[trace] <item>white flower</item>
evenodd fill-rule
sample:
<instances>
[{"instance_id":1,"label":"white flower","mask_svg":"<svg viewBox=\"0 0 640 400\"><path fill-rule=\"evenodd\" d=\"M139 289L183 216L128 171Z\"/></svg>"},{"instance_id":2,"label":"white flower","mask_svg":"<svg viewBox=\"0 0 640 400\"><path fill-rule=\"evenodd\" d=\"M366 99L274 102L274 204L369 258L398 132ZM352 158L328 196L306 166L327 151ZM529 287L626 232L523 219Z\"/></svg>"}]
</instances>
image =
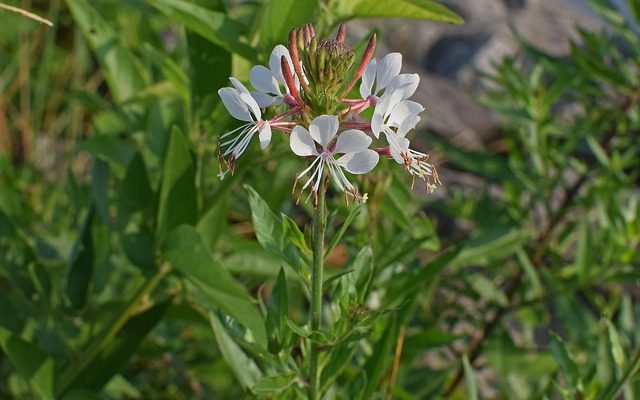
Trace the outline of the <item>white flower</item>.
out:
<instances>
[{"instance_id":1,"label":"white flower","mask_svg":"<svg viewBox=\"0 0 640 400\"><path fill-rule=\"evenodd\" d=\"M229 166L232 171L236 159L243 154L254 135L258 132L261 149L265 149L270 142L272 133L269 121L262 120L262 114L258 104L244 85L236 79L231 76L230 80L234 88L222 88L218 92L226 108L233 117L247 123L235 129L224 134L220 138L220 146L223 152L220 156L225 157L231 156Z\"/></svg>"},{"instance_id":2,"label":"white flower","mask_svg":"<svg viewBox=\"0 0 640 400\"><path fill-rule=\"evenodd\" d=\"M259 65L252 68L250 72L250 81L256 91L251 92L260 107L265 108L274 105L282 104L286 95L289 91L282 72L281 56L285 56L291 71L294 71L293 64L289 51L284 45L277 45L272 51L269 62L269 68ZM293 74L296 86L299 88L299 82L296 74ZM285 93L282 92L281 85L285 87Z\"/></svg>"},{"instance_id":3,"label":"white flower","mask_svg":"<svg viewBox=\"0 0 640 400\"><path fill-rule=\"evenodd\" d=\"M378 162L379 155L374 151L367 148L373 140L363 132L355 129L347 130L340 133L334 142L339 126L338 117L326 115L322 115L315 118L311 123L308 130L301 126L296 126L291 133L290 146L293 152L300 156L316 156L310 166L296 176L296 180L308 174L307 181L302 188L302 192L311 185L311 193L316 195L323 180L325 166L329 171L332 179L341 191L353 195L355 199L360 199L357 190L344 174L343 169L353 174L363 174L372 170ZM337 159L333 157L338 154L345 154ZM317 150L316 143L320 146L321 151Z\"/></svg>"},{"instance_id":4,"label":"white flower","mask_svg":"<svg viewBox=\"0 0 640 400\"><path fill-rule=\"evenodd\" d=\"M385 56L378 62L374 59L369 62L361 78L360 93L362 99L368 99L372 97L376 101L387 91L400 84L409 84L408 88L413 87L413 92L417 86L419 79L416 74L400 74L402 63L402 55L399 53L390 53ZM414 93L412 92L405 97L406 99Z\"/></svg>"},{"instance_id":5,"label":"white flower","mask_svg":"<svg viewBox=\"0 0 640 400\"><path fill-rule=\"evenodd\" d=\"M376 105L371 123L371 130L375 137L379 139L380 133L384 134L389 144L392 157L400 164L407 164L407 155L408 141L405 137L408 132L413 129L420 120L419 113L423 111L424 107L418 103L407 99L415 92L419 79L417 75L399 75L392 80L385 93Z\"/></svg>"}]
</instances>

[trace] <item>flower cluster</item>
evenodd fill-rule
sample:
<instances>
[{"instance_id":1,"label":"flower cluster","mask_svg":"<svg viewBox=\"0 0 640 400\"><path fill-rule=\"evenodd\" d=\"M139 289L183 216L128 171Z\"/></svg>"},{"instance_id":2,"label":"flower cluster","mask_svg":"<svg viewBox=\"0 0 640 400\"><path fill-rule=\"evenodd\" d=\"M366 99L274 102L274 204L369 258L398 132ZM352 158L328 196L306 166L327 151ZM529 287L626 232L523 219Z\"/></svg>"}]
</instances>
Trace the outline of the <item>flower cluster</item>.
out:
<instances>
[{"instance_id":1,"label":"flower cluster","mask_svg":"<svg viewBox=\"0 0 640 400\"><path fill-rule=\"evenodd\" d=\"M306 25L302 28L292 30L289 36L288 48L282 45L275 46L269 61L269 68L261 65L251 68L249 80L254 90L250 92L238 79L230 78L233 87L223 88L218 92L230 115L245 124L220 136L219 149L221 179L235 168L236 162L256 135L263 150L269 145L273 130L289 135L290 148L296 155L310 159L310 165L296 176L295 192L299 180L303 178L300 194L308 190L314 201L326 180L331 180L338 189L359 202L365 199L345 174L366 174L376 166L380 156L388 157L402 166L414 178L423 178L428 191L433 191L439 182L436 170L428 161L428 156L410 148L410 143L406 136L420 120L419 114L425 109L419 104L409 99L415 92L419 83L419 75L401 73L402 56L398 53L388 54L378 61L373 58L376 38L373 34L355 72L355 54L344 42L346 29L341 25L334 40L317 39L312 25ZM386 140L386 146L370 148L373 138ZM374 109L371 120L363 118L361 113L369 107ZM359 81L359 98L347 98ZM266 120L264 115L274 115Z\"/></svg>"}]
</instances>

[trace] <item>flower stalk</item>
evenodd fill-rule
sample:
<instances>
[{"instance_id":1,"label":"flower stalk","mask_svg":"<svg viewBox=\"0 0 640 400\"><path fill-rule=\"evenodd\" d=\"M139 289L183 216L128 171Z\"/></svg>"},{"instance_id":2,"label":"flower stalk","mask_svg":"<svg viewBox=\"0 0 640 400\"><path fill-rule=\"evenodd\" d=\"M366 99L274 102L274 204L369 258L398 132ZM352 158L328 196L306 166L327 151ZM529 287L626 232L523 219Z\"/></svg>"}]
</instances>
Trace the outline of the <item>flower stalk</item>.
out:
<instances>
[{"instance_id":1,"label":"flower stalk","mask_svg":"<svg viewBox=\"0 0 640 400\"><path fill-rule=\"evenodd\" d=\"M322 320L323 269L324 265L324 245L325 223L325 201L326 185L322 184L317 196L317 204L314 210L313 223L312 229L313 233L312 239L313 243L313 255L311 281L311 305L310 322L311 330L315 332L320 329ZM320 348L318 343L312 340L310 344L309 373L309 400L315 400L319 399L320 378L319 357Z\"/></svg>"}]
</instances>

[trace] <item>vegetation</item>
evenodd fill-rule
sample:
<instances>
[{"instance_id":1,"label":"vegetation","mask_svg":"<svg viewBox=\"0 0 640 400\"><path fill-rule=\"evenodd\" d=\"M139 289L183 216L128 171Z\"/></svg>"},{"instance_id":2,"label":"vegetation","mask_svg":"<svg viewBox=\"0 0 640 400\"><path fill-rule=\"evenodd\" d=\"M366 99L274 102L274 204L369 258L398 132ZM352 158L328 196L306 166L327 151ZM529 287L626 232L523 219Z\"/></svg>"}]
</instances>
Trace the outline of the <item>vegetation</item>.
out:
<instances>
[{"instance_id":1,"label":"vegetation","mask_svg":"<svg viewBox=\"0 0 640 400\"><path fill-rule=\"evenodd\" d=\"M382 158L373 172L353 180L368 197L367 203L346 205L337 190L327 192L323 322L317 331L309 326L313 204L290 196L295 177L308 163L292 155L286 135L275 135L265 153L253 142L237 163L234 174L219 180L217 136L237 126L216 94L233 75L248 84L251 65L267 63L274 45L287 42L289 31L311 21L321 37L333 36L338 24L357 18L414 18L461 24L459 16L431 0L300 0L230 1L214 0L34 1L11 3L53 21L53 28L6 9L0 10L0 284L0 398L33 399L307 398L310 347L319 350L320 390L326 399L477 399L634 399L640 396L640 310L638 306L640 274L640 36L607 0L592 0L592 5L610 25L605 32L582 32L567 58L552 57L521 39L521 53L500 63L487 78L494 88L481 99L504 118L503 136L495 152L468 151L428 131L413 134L444 157L437 166L473 176L473 186L443 185L438 196L428 195L392 160ZM351 44L359 60L370 37ZM627 0L628 7L640 24L640 2Z\"/></svg>"}]
</instances>

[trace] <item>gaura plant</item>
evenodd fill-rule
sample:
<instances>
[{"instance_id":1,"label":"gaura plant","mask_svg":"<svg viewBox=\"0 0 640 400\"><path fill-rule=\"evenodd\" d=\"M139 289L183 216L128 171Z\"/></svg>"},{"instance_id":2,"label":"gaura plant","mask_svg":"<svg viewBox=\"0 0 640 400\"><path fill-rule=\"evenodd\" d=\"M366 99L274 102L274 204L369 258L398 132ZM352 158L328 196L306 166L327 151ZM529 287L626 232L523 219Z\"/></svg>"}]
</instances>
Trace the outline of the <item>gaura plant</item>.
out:
<instances>
[{"instance_id":1,"label":"gaura plant","mask_svg":"<svg viewBox=\"0 0 640 400\"><path fill-rule=\"evenodd\" d=\"M429 156L411 148L407 135L419 123L423 105L409 99L415 92L419 83L419 75L401 73L402 56L398 53L387 54L379 62L373 58L376 42L375 33L371 36L362 57L357 65L354 51L345 44L345 26L340 25L335 39L318 39L311 23L289 33L288 47L278 45L272 50L268 68L259 64L250 70L251 91L237 79L230 77L232 87L221 88L218 93L230 115L245 124L221 135L218 146L220 178L234 172L238 160L256 136L263 150L269 146L274 131L288 135L290 148L294 154L309 160L309 165L296 175L293 191L297 202L306 191L306 200L312 198L314 209L312 232L312 264L310 282L310 333L304 352L307 356L307 373L301 385L307 387L309 400L319 399L324 389L320 384L322 343L313 336L322 335L324 239L326 221L325 196L330 183L345 195L345 201L366 202L367 194L361 194L346 174L360 175L368 173L377 165L380 156L391 158L412 176L412 188L416 178L422 179L428 192L432 192L440 182L436 170L428 161ZM370 107L374 109L371 120L364 118L362 113ZM359 97L351 98L351 92L359 81Z\"/></svg>"}]
</instances>

